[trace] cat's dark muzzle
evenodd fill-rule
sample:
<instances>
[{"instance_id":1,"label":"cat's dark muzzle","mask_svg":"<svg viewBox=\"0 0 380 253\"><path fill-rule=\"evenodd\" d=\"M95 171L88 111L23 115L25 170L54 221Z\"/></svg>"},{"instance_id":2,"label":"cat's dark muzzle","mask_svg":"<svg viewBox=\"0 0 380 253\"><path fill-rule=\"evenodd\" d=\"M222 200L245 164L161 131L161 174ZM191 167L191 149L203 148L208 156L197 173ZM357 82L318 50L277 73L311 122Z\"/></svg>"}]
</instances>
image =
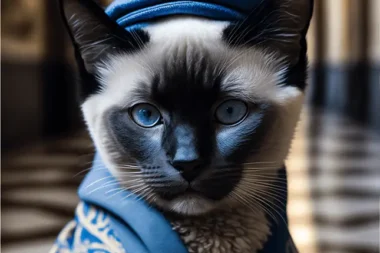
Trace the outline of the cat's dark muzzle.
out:
<instances>
[{"instance_id":1,"label":"cat's dark muzzle","mask_svg":"<svg viewBox=\"0 0 380 253\"><path fill-rule=\"evenodd\" d=\"M232 175L225 173L214 173L210 172L201 174L192 181L188 182L181 177L169 177L171 176L162 177L161 182L148 183L155 193L165 200L173 200L180 197L188 195L197 195L204 198L216 201L221 200L229 194L236 186L239 182L241 178L241 172L239 171Z\"/></svg>"}]
</instances>

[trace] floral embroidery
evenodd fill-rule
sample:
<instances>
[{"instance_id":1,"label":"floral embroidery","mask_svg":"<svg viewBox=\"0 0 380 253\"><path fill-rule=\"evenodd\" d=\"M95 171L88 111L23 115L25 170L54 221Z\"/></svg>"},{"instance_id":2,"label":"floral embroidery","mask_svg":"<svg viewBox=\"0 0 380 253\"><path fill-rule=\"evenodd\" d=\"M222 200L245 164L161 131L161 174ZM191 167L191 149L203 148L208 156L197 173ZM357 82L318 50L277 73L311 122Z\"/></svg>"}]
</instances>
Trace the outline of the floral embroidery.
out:
<instances>
[{"instance_id":1,"label":"floral embroidery","mask_svg":"<svg viewBox=\"0 0 380 253\"><path fill-rule=\"evenodd\" d=\"M122 245L115 232L110 225L110 219L108 215L101 210L82 202L77 206L75 220L68 223L59 235L55 244L49 253L69 253L73 252L80 253L126 253Z\"/></svg>"}]
</instances>

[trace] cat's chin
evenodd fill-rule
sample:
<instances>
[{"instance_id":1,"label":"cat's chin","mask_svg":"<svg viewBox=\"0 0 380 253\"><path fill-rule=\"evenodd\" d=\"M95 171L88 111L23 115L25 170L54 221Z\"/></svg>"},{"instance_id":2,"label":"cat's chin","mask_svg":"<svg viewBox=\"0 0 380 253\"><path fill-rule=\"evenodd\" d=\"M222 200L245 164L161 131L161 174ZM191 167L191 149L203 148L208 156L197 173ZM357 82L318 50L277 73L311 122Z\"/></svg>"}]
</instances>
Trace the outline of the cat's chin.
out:
<instances>
[{"instance_id":1,"label":"cat's chin","mask_svg":"<svg viewBox=\"0 0 380 253\"><path fill-rule=\"evenodd\" d=\"M182 215L193 216L197 216L205 214L215 209L217 205L212 201L207 199L197 194L191 193L187 193L177 197L171 200L163 200L158 202L157 204L166 210Z\"/></svg>"}]
</instances>

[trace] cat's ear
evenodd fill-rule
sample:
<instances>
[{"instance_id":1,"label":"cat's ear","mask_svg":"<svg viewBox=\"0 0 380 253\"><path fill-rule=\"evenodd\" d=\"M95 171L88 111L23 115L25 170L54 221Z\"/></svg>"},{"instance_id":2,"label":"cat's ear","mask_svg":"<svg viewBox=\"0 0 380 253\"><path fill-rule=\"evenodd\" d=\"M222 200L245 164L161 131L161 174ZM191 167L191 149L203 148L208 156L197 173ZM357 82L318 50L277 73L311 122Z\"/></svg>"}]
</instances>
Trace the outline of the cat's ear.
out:
<instances>
[{"instance_id":1,"label":"cat's ear","mask_svg":"<svg viewBox=\"0 0 380 253\"><path fill-rule=\"evenodd\" d=\"M128 32L107 16L103 9L92 0L59 0L60 11L67 27L75 49L78 63L87 71L92 74L95 70L96 64L103 60L108 56L121 51L131 51L139 48L141 44L147 42L148 38L147 34L142 31L137 31L133 34Z\"/></svg>"},{"instance_id":2,"label":"cat's ear","mask_svg":"<svg viewBox=\"0 0 380 253\"><path fill-rule=\"evenodd\" d=\"M231 44L237 46L248 46L269 47L278 50L284 54L290 62L296 62L303 51L306 52L306 46L305 39L312 15L313 7L313 0L260 0L260 2L250 13L246 20L240 23L229 26L224 32L224 38Z\"/></svg>"}]
</instances>

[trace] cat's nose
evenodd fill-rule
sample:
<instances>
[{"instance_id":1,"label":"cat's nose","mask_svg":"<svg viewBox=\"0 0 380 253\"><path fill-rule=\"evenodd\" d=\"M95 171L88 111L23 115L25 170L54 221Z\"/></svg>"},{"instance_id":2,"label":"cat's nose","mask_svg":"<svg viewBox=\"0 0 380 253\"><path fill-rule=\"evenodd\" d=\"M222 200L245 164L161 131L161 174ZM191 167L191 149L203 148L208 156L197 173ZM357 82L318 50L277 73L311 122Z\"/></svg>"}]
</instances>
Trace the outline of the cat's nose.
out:
<instances>
[{"instance_id":1,"label":"cat's nose","mask_svg":"<svg viewBox=\"0 0 380 253\"><path fill-rule=\"evenodd\" d=\"M175 160L172 162L172 166L181 173L181 175L186 181L190 182L194 180L201 172L203 166L203 162L199 159L189 160L190 159L184 160Z\"/></svg>"},{"instance_id":2,"label":"cat's nose","mask_svg":"<svg viewBox=\"0 0 380 253\"><path fill-rule=\"evenodd\" d=\"M203 166L202 158L199 151L197 147L197 140L195 130L189 126L183 125L184 126L179 126L175 129L176 141L176 145L173 156L171 160L171 163L174 168L180 172L182 177L189 182L193 181L200 173Z\"/></svg>"}]
</instances>

